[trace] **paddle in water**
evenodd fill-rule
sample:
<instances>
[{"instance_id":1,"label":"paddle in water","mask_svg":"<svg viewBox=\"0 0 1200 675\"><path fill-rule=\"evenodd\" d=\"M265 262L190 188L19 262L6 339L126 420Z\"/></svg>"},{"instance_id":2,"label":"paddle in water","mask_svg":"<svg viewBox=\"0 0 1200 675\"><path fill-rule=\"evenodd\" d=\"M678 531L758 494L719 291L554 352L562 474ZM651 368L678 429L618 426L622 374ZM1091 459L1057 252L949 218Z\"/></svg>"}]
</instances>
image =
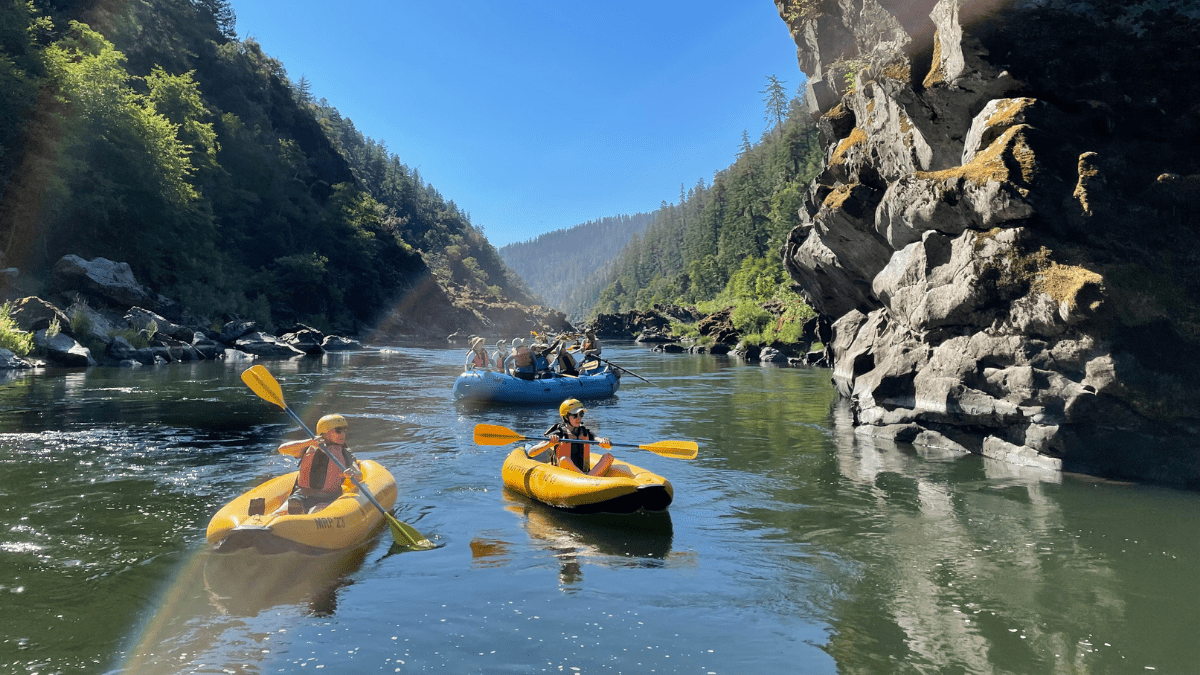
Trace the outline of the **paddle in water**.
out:
<instances>
[{"instance_id":1,"label":"paddle in water","mask_svg":"<svg viewBox=\"0 0 1200 675\"><path fill-rule=\"evenodd\" d=\"M263 365L255 365L243 372L241 378L245 384L261 398L280 407L307 433L312 437L316 437L303 421L285 402L280 385ZM433 543L412 527L398 520L384 508L359 480L352 476L348 476L360 493L366 497L371 504L383 514L396 544L416 549L428 549L436 547ZM326 452L327 457L343 472L347 469L333 454Z\"/></svg>"},{"instance_id":2,"label":"paddle in water","mask_svg":"<svg viewBox=\"0 0 1200 675\"><path fill-rule=\"evenodd\" d=\"M690 460L696 458L698 451L698 444L692 441L684 441L670 440L647 444L632 444L610 443L611 446L644 449L669 458ZM516 442L525 441L535 441L539 442L545 439L527 437L502 426L486 424L477 424L474 430L474 442L479 445L505 445ZM600 444L598 440L592 440L570 439L571 442Z\"/></svg>"}]
</instances>

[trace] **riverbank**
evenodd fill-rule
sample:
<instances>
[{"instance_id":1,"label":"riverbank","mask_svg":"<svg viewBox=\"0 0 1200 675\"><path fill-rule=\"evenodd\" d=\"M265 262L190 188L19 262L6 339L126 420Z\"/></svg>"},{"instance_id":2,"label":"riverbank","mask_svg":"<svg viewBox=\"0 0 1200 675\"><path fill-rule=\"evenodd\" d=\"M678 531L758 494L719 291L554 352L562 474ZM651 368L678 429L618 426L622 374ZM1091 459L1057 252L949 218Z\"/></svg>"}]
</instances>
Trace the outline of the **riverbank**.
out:
<instances>
[{"instance_id":1,"label":"riverbank","mask_svg":"<svg viewBox=\"0 0 1200 675\"><path fill-rule=\"evenodd\" d=\"M830 361L828 350L832 335L828 321L820 317L796 318L788 314L790 309L777 302L744 304L705 314L695 308L670 305L656 305L650 310L598 315L586 328L603 340L631 340L643 344L652 344L655 351L671 353L726 354L745 360L829 367Z\"/></svg>"},{"instance_id":2,"label":"riverbank","mask_svg":"<svg viewBox=\"0 0 1200 675\"><path fill-rule=\"evenodd\" d=\"M41 367L135 366L219 359L289 358L362 348L364 341L383 342L401 340L430 341L442 339L450 330L506 333L570 329L564 314L538 306L529 307L495 296L481 295L431 276L403 292L393 308L373 326L361 327L356 323L350 332L329 331L293 320L280 327L269 321L232 314L217 317L197 316L177 301L141 286L127 263L67 255L55 264L50 283L37 294L24 293L12 269L2 293L7 310L0 322L0 369L25 369Z\"/></svg>"}]
</instances>

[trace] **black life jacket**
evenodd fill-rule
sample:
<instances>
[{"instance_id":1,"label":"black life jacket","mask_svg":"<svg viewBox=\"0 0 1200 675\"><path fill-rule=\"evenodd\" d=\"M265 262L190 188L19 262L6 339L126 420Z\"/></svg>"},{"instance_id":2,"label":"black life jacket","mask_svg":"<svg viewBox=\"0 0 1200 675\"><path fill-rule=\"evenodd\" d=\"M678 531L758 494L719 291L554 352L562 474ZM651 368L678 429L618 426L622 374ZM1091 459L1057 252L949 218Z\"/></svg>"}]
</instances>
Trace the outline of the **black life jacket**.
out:
<instances>
[{"instance_id":1,"label":"black life jacket","mask_svg":"<svg viewBox=\"0 0 1200 675\"><path fill-rule=\"evenodd\" d=\"M590 461L590 443L571 442L568 440L563 443L570 443L570 459L577 468L586 473L591 468ZM591 431L581 424L578 428L577 433L571 433L569 426L566 422L560 422L549 429L545 435L557 435L561 438L566 439L575 438L589 440L594 440L594 436ZM557 462L557 447L555 450L555 462Z\"/></svg>"}]
</instances>

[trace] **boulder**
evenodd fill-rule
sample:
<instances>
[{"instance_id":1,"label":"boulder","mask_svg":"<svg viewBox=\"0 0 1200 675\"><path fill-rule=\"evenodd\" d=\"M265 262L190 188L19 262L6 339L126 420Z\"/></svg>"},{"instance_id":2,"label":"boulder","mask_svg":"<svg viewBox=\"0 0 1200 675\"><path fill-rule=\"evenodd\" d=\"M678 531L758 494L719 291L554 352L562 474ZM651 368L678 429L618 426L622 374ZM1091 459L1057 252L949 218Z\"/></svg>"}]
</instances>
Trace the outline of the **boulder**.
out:
<instances>
[{"instance_id":1,"label":"boulder","mask_svg":"<svg viewBox=\"0 0 1200 675\"><path fill-rule=\"evenodd\" d=\"M222 357L225 348L218 342L210 337L207 333L200 331L194 331L191 346L205 359L211 360Z\"/></svg>"},{"instance_id":2,"label":"boulder","mask_svg":"<svg viewBox=\"0 0 1200 675\"><path fill-rule=\"evenodd\" d=\"M57 321L61 332L72 336L70 319L61 309L35 296L31 296L17 300L13 304L10 316L19 329L26 332L33 332L48 328L52 321Z\"/></svg>"},{"instance_id":3,"label":"boulder","mask_svg":"<svg viewBox=\"0 0 1200 675\"><path fill-rule=\"evenodd\" d=\"M34 344L38 350L44 352L48 361L53 365L72 368L95 366L96 362L89 349L79 344L76 340L65 334L59 333L51 337L47 337L45 329L34 332Z\"/></svg>"},{"instance_id":4,"label":"boulder","mask_svg":"<svg viewBox=\"0 0 1200 675\"><path fill-rule=\"evenodd\" d=\"M363 348L362 343L356 340L347 337L330 335L325 337L320 346L326 351L340 351L359 350Z\"/></svg>"},{"instance_id":5,"label":"boulder","mask_svg":"<svg viewBox=\"0 0 1200 675\"><path fill-rule=\"evenodd\" d=\"M155 334L167 336L175 340L190 342L194 336L194 329L176 324L160 315L140 307L132 307L124 314L124 320L133 330L144 331L148 334ZM153 324L154 330L150 331L151 324Z\"/></svg>"},{"instance_id":6,"label":"boulder","mask_svg":"<svg viewBox=\"0 0 1200 675\"><path fill-rule=\"evenodd\" d=\"M716 344L735 345L741 337L732 324L732 308L727 308L707 316L698 321L696 325L698 331L701 336L711 337Z\"/></svg>"},{"instance_id":7,"label":"boulder","mask_svg":"<svg viewBox=\"0 0 1200 675\"><path fill-rule=\"evenodd\" d=\"M319 356L325 353L323 345L326 336L318 330L305 326L299 325L278 336L281 343L287 344L311 356Z\"/></svg>"},{"instance_id":8,"label":"boulder","mask_svg":"<svg viewBox=\"0 0 1200 675\"><path fill-rule=\"evenodd\" d=\"M107 347L107 356L127 368L130 362L135 362L144 365L149 365L155 363L155 352L149 348L136 348L124 337L119 335L112 338Z\"/></svg>"},{"instance_id":9,"label":"boulder","mask_svg":"<svg viewBox=\"0 0 1200 675\"><path fill-rule=\"evenodd\" d=\"M265 358L287 358L306 355L303 351L282 342L278 338L262 332L253 332L238 339L233 343L237 350Z\"/></svg>"},{"instance_id":10,"label":"boulder","mask_svg":"<svg viewBox=\"0 0 1200 675\"><path fill-rule=\"evenodd\" d=\"M641 332L634 341L641 343L665 343L674 341L674 336L666 332L655 329L649 329Z\"/></svg>"},{"instance_id":11,"label":"boulder","mask_svg":"<svg viewBox=\"0 0 1200 675\"><path fill-rule=\"evenodd\" d=\"M13 370L34 368L34 366L31 362L18 356L10 350L4 348L0 348L0 370Z\"/></svg>"},{"instance_id":12,"label":"boulder","mask_svg":"<svg viewBox=\"0 0 1200 675\"><path fill-rule=\"evenodd\" d=\"M115 262L99 256L90 261L75 255L66 255L52 266L50 287L53 292L67 295L80 294L103 305L120 309L133 306L148 307L158 312L178 314L180 307L175 302L150 292L136 281L129 263Z\"/></svg>"},{"instance_id":13,"label":"boulder","mask_svg":"<svg viewBox=\"0 0 1200 675\"><path fill-rule=\"evenodd\" d=\"M256 322L249 320L232 320L225 323L223 326L218 339L221 343L231 345L244 336L257 331L258 327Z\"/></svg>"},{"instance_id":14,"label":"boulder","mask_svg":"<svg viewBox=\"0 0 1200 675\"><path fill-rule=\"evenodd\" d=\"M74 336L78 339L98 343L109 344L113 340L113 336L127 326L120 314L112 311L102 311L92 307L86 303L76 303L67 308L66 313L72 317L72 322L79 326L79 334Z\"/></svg>"},{"instance_id":15,"label":"boulder","mask_svg":"<svg viewBox=\"0 0 1200 675\"><path fill-rule=\"evenodd\" d=\"M760 363L788 363L788 357L780 351L772 347L765 347L760 352L759 357Z\"/></svg>"}]
</instances>

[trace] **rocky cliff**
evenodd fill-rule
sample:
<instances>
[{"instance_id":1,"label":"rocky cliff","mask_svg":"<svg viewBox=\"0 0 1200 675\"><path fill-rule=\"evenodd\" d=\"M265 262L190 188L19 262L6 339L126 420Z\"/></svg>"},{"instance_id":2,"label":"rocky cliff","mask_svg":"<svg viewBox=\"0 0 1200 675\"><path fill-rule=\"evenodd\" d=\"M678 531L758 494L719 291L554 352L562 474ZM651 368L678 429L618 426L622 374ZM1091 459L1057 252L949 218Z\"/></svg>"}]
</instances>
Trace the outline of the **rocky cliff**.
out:
<instances>
[{"instance_id":1,"label":"rocky cliff","mask_svg":"<svg viewBox=\"0 0 1200 675\"><path fill-rule=\"evenodd\" d=\"M834 383L852 403L857 433L923 444L956 447L1019 463L1200 489L1200 222L1200 2L917 0L775 0L797 43L799 60L810 81L808 103L818 117L827 159L783 252L788 271L817 310L834 321Z\"/></svg>"}]
</instances>

